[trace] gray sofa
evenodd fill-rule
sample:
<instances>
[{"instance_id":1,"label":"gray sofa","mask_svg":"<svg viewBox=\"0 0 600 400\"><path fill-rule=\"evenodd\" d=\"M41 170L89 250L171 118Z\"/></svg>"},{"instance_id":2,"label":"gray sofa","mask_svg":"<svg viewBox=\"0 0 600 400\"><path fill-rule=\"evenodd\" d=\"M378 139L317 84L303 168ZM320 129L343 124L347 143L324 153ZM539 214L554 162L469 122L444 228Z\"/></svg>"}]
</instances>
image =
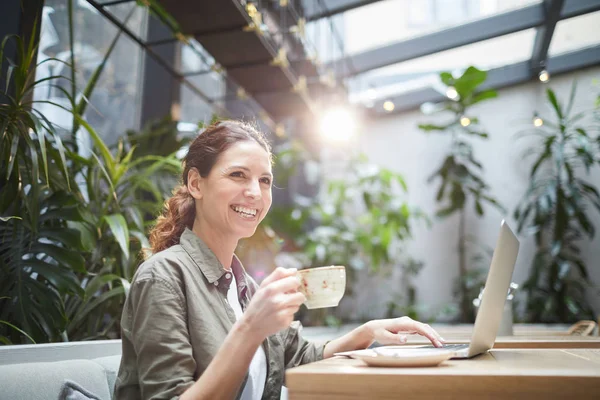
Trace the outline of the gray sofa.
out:
<instances>
[{"instance_id":1,"label":"gray sofa","mask_svg":"<svg viewBox=\"0 0 600 400\"><path fill-rule=\"evenodd\" d=\"M80 386L103 400L111 400L121 357L121 340L116 340L10 346L0 346L0 400L56 400L66 379L76 383Z\"/></svg>"}]
</instances>

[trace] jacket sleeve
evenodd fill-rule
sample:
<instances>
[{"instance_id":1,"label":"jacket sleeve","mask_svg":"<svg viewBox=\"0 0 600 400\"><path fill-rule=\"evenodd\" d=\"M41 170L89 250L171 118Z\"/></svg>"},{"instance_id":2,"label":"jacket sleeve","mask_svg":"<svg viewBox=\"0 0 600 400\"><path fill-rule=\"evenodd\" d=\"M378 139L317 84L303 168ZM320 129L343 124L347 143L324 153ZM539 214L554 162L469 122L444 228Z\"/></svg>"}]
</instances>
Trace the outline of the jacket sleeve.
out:
<instances>
[{"instance_id":1,"label":"jacket sleeve","mask_svg":"<svg viewBox=\"0 0 600 400\"><path fill-rule=\"evenodd\" d=\"M135 366L142 398L154 400L163 399L176 399L194 383L194 377L197 366L194 359L186 319L186 308L182 293L165 279L154 277L148 277L133 282L127 299L125 312L129 321L124 321L123 332L132 345L136 359Z\"/></svg>"},{"instance_id":2,"label":"jacket sleeve","mask_svg":"<svg viewBox=\"0 0 600 400\"><path fill-rule=\"evenodd\" d=\"M302 329L302 324L298 321L294 321L288 328L281 332L284 343L285 352L284 355L286 369L313 362L323 359L323 351L328 341L316 343L311 342L303 338L300 333Z\"/></svg>"}]
</instances>

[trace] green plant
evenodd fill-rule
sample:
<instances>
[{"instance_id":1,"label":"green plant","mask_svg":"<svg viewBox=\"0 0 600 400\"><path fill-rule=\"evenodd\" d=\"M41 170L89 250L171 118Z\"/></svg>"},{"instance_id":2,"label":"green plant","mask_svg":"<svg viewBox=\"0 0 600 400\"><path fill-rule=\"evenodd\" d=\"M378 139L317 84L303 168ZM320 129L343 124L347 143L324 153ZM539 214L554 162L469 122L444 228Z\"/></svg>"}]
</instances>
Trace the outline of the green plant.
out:
<instances>
[{"instance_id":1,"label":"green plant","mask_svg":"<svg viewBox=\"0 0 600 400\"><path fill-rule=\"evenodd\" d=\"M143 156L133 159L134 147L125 153L122 141L115 157L99 136L85 121L81 121L91 136L99 156L94 151L89 159L77 159L78 170L74 173L82 175L84 184L80 188L83 221L72 223L82 235L82 246L86 253L85 263L88 276L82 281L85 292L83 296L69 297L66 302L69 320L66 333L71 340L89 338L118 336L118 321L123 298L136 267L140 261L139 256L141 249L150 247L146 235L148 224L144 216L157 214L168 194L160 190L152 177L156 174L163 174L171 172L174 177L180 172L181 162L174 156Z\"/></svg>"},{"instance_id":2,"label":"green plant","mask_svg":"<svg viewBox=\"0 0 600 400\"><path fill-rule=\"evenodd\" d=\"M180 163L174 155L133 157L135 146L125 151L123 142L117 149L115 157L84 117L87 102L117 40L117 34L100 65L79 97L57 84L59 78L71 82L71 91L78 86L69 78L54 75L34 82L35 68L33 61L38 48L31 42L26 46L19 37L8 37L3 40L0 52L0 60L5 61L4 48L12 38L17 46L17 60L9 60L8 75L2 79L8 83L2 94L8 103L0 105L0 184L0 294L0 340L4 343L39 342L118 336L118 323L122 301L137 262L136 256L146 243L147 222L143 218L144 213L155 213L163 203L167 190L160 190L151 178L153 174L179 173ZM61 139L60 132L34 105L41 102L70 111L74 121L71 139L81 126L92 139L91 157L87 158L79 155L73 141ZM70 108L46 100L32 101L32 92L43 85L57 88L68 100Z\"/></svg>"},{"instance_id":3,"label":"green plant","mask_svg":"<svg viewBox=\"0 0 600 400\"><path fill-rule=\"evenodd\" d=\"M585 287L590 283L588 271L581 254L579 242L586 237L591 240L594 236L595 229L590 219L590 206L600 211L600 197L597 188L580 178L578 172L584 169L587 173L600 162L600 137L594 137L587 125L588 111L573 114L573 107L576 96L576 87L574 83L566 106L560 103L552 89L546 89L547 99L554 113L554 120L546 119L541 127L523 132L537 138L536 145L529 150L537 156L530 173L530 184L514 215L518 222L518 231L535 235L536 251L529 276L524 286L528 294L527 311L531 320L549 322L570 322L594 316L592 309L585 299Z\"/></svg>"},{"instance_id":4,"label":"green plant","mask_svg":"<svg viewBox=\"0 0 600 400\"><path fill-rule=\"evenodd\" d=\"M402 243L412 237L412 224L417 220L427 218L420 209L410 206L404 198L408 190L404 179L401 175L369 163L364 155L350 161L346 170L348 174L346 179L331 180L327 183L327 190L308 207L301 210L308 214L316 228L311 229L298 241L311 261L311 265L326 263L339 263L355 269L369 268L376 273L382 266L397 262L400 256L406 255Z\"/></svg>"},{"instance_id":5,"label":"green plant","mask_svg":"<svg viewBox=\"0 0 600 400\"><path fill-rule=\"evenodd\" d=\"M370 163L364 155L349 160L345 169L345 177L324 182L326 188L313 198L295 196L293 205L276 209L265 221L281 237L287 239L283 249L293 254L304 265L316 266L334 264L347 266L347 293L351 294L355 271L366 268L375 273L414 262L406 253L405 242L411 238L413 224L420 220L428 221L426 217L418 208L410 206L405 199L407 187L402 175ZM303 154L303 148L297 145L285 147L281 154L276 155L278 160L305 160L311 158ZM325 322L328 315L309 316L311 322Z\"/></svg>"},{"instance_id":6,"label":"green plant","mask_svg":"<svg viewBox=\"0 0 600 400\"><path fill-rule=\"evenodd\" d=\"M485 139L489 136L478 126L479 120L468 113L470 107L488 99L495 98L498 93L494 90L478 91L478 87L485 82L488 73L469 66L460 77L454 77L450 72L442 72L440 78L452 98L441 105L440 111L451 117L446 124L420 124L419 128L426 132L438 132L450 135L451 141L449 152L440 166L428 179L429 183L439 178L439 186L435 200L442 205L437 212L437 217L447 217L455 213L459 213L458 236L459 276L461 320L472 321L474 316L465 277L469 272L467 257L467 235L465 221L468 205L472 202L476 214L480 216L484 215L484 202L502 210L498 202L489 192L489 186L482 177L483 166L474 156L473 148L470 142L471 138L476 137Z\"/></svg>"},{"instance_id":7,"label":"green plant","mask_svg":"<svg viewBox=\"0 0 600 400\"><path fill-rule=\"evenodd\" d=\"M55 75L35 82L34 61L37 48L32 40L26 45L18 36L9 36L3 39L0 51L0 60L9 63L7 74L2 80L6 85L2 93L6 103L0 105L0 182L2 186L0 193L0 287L0 318L4 323L0 330L4 343L19 342L23 337L32 342L58 339L66 322L61 293L76 293L81 291L75 272L84 269L83 258L77 251L79 242L78 233L68 228L67 221L80 219L73 195L68 192L71 186L66 155L68 153L54 125L33 107L33 91L40 86L50 84L60 78ZM6 59L4 49L13 42L17 49L17 58L13 60Z\"/></svg>"}]
</instances>

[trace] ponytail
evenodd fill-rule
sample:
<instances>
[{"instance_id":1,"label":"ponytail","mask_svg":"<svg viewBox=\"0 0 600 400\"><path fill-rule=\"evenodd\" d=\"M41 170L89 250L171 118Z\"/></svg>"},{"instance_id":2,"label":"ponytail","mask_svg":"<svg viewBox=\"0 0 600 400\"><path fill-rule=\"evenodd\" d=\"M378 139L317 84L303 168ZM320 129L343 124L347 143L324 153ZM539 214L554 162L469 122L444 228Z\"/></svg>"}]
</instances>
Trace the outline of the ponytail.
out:
<instances>
[{"instance_id":1,"label":"ponytail","mask_svg":"<svg viewBox=\"0 0 600 400\"><path fill-rule=\"evenodd\" d=\"M195 216L195 201L188 191L186 185L182 185L174 189L173 196L165 201L163 212L158 218L156 224L150 233L149 241L151 254L144 254L146 258L179 243L180 238L186 227L192 229Z\"/></svg>"}]
</instances>

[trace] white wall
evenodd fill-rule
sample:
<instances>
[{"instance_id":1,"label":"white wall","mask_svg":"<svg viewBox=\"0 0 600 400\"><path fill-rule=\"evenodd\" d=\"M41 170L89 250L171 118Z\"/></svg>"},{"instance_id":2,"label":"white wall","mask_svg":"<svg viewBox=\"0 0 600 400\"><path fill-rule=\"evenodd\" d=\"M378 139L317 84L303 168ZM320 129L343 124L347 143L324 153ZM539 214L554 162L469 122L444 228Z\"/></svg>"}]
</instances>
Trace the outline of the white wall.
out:
<instances>
[{"instance_id":1,"label":"white wall","mask_svg":"<svg viewBox=\"0 0 600 400\"><path fill-rule=\"evenodd\" d=\"M488 206L484 217L478 219L471 211L467 220L467 231L490 248L495 244L501 219L506 218L515 231L517 226L511 215L527 187L532 158L524 157L527 147L525 141L516 140L516 133L531 125L531 119L535 110L550 117L543 91L545 87L538 83L529 83L517 87L501 90L498 97L473 108L472 115L478 117L490 136L488 140L473 139L475 156L485 165L484 179L490 184L492 192L507 209L507 216ZM449 137L442 134L425 134L417 128L418 123L435 122L438 116L424 116L419 110L383 117L369 124L361 134L359 148L366 153L370 160L404 175L409 187L409 201L433 215L437 207L435 201L436 184L426 184L427 178L441 162L449 147ZM428 312L433 313L452 301L452 283L457 275L458 261L456 248L457 216L432 223L432 227L421 226L417 228L409 250L412 256L424 262L425 266L416 278L418 302L426 307ZM384 311L384 305L393 295L397 279L381 278L374 279L362 277L355 287L364 289L353 299L347 299L341 306L358 318L366 316L380 317ZM556 92L559 99L567 99L573 78L580 83L574 110L583 110L593 105L600 87L592 88L592 80L600 78L600 66L571 74L553 77L549 84ZM581 244L586 262L597 289L600 283L600 215L596 212L591 214L598 233L593 242ZM526 279L534 252L533 238L520 237L521 245L513 280L520 284ZM600 187L600 169L596 168L587 179L596 187ZM600 295L591 296L596 312L600 314Z\"/></svg>"}]
</instances>

